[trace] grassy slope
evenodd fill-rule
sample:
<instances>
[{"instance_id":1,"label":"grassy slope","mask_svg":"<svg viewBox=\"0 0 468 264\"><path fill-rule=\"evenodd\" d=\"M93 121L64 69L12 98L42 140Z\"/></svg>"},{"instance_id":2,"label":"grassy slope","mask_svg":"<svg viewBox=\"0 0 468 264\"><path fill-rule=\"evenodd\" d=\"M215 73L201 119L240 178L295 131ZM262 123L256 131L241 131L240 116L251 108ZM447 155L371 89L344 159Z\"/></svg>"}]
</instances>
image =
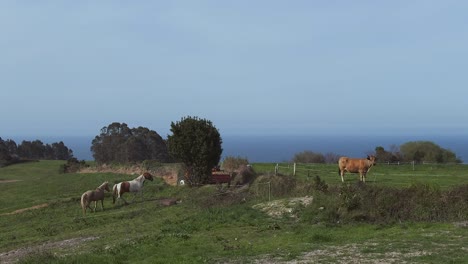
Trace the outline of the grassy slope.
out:
<instances>
[{"instance_id":1,"label":"grassy slope","mask_svg":"<svg viewBox=\"0 0 468 264\"><path fill-rule=\"evenodd\" d=\"M307 259L317 261L369 260L378 259L427 263L468 262L466 247L468 243L468 229L457 227L450 223L405 223L390 226L356 225L341 225L333 226L313 225L289 219L271 219L264 214L251 208L254 201L227 207L203 208L199 206L205 197L217 200L215 187L205 187L196 189L168 187L161 180L145 184L145 202L138 201L128 206L113 205L109 193L105 201L105 210L83 217L79 205L79 197L85 191L96 187L106 180L112 183L133 177L115 174L58 174L58 168L61 162L51 161L33 163L16 165L0 169L0 180L14 179L22 181L1 184L0 214L47 202L49 207L24 212L20 214L0 216L0 252L44 243L48 241L59 241L72 238L99 237L78 246L46 249L25 261L32 263L42 262L69 263L156 263L251 262L255 259L278 260ZM374 168L377 180L374 184L405 185L414 181L431 182L435 180L439 186L446 187L467 179L468 169L463 166L428 168L416 171L384 166ZM332 166L324 166L315 172L331 184L339 182L339 177ZM163 207L156 200L165 197L175 197L183 200L178 206ZM256 171L268 171L271 165L256 164ZM53 256L54 251L67 256L63 257ZM306 177L306 173L297 177ZM448 175L443 177L430 175ZM310 252L305 258L304 252Z\"/></svg>"}]
</instances>

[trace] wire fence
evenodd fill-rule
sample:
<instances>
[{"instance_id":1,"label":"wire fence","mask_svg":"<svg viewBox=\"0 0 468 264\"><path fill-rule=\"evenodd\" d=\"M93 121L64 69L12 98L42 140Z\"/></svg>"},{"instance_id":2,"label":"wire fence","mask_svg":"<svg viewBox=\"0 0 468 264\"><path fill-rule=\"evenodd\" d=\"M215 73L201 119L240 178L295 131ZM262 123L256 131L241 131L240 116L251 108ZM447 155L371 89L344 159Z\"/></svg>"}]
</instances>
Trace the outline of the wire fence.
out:
<instances>
[{"instance_id":1,"label":"wire fence","mask_svg":"<svg viewBox=\"0 0 468 264\"><path fill-rule=\"evenodd\" d=\"M274 169L275 175L282 174L295 176L299 174L305 174L310 177L318 173L323 173L326 169L330 170L334 166L338 168L337 164L311 163L276 163ZM462 165L458 163L441 163L424 161L422 162L410 161L412 162L381 162L376 164L379 166L398 166L401 168L406 168L413 171L417 170L417 168L431 168L437 166L445 166Z\"/></svg>"}]
</instances>

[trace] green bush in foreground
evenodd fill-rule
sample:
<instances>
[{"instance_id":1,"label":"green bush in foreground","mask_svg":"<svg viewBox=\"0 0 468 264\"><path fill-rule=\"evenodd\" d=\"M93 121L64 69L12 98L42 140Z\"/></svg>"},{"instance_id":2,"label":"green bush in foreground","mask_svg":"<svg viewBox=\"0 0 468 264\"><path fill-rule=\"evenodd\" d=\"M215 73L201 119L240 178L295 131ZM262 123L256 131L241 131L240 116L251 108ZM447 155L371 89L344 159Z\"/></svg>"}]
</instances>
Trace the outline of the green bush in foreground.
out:
<instances>
[{"instance_id":1,"label":"green bush in foreground","mask_svg":"<svg viewBox=\"0 0 468 264\"><path fill-rule=\"evenodd\" d=\"M398 188L382 186L376 186L361 184L352 184L339 187L329 188L327 193L317 191L314 195L314 202L312 206L305 209L302 221L317 222L325 222L331 224L357 222L376 223L415 222L429 222L460 221L468 219L468 184L460 185L444 191L437 187L423 184L416 184L406 188Z\"/></svg>"}]
</instances>

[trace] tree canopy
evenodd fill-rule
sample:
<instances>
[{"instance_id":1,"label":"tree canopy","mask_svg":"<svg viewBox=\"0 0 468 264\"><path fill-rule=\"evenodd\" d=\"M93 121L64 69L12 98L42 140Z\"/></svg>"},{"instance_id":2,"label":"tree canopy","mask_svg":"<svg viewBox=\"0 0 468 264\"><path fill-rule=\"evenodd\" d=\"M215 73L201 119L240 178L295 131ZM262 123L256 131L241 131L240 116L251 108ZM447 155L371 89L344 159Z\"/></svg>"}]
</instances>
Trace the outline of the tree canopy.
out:
<instances>
[{"instance_id":1,"label":"tree canopy","mask_svg":"<svg viewBox=\"0 0 468 264\"><path fill-rule=\"evenodd\" d=\"M168 135L168 149L171 156L178 161L183 162L188 168L192 183L207 183L213 167L217 166L220 160L222 152L222 140L219 132L211 121L194 117L188 116L175 123L171 122L171 129L172 135Z\"/></svg>"},{"instance_id":2,"label":"tree canopy","mask_svg":"<svg viewBox=\"0 0 468 264\"><path fill-rule=\"evenodd\" d=\"M375 155L378 162L388 162L392 163L401 162L410 162L414 161L419 163L423 162L436 163L462 163L461 159L457 157L455 153L449 150L445 149L430 141L414 141L405 143L398 147L397 145L390 145L390 151L381 146L377 146L374 152L367 153L370 155ZM304 163L336 163L338 159L339 155L331 153L323 154L310 151L303 151L294 155L293 162Z\"/></svg>"},{"instance_id":3,"label":"tree canopy","mask_svg":"<svg viewBox=\"0 0 468 264\"><path fill-rule=\"evenodd\" d=\"M294 155L293 162L300 163L325 163L325 157L324 155L320 153L316 153L311 151L302 151L304 152L297 153Z\"/></svg>"},{"instance_id":4,"label":"tree canopy","mask_svg":"<svg viewBox=\"0 0 468 264\"><path fill-rule=\"evenodd\" d=\"M56 160L67 160L73 157L73 151L66 146L62 141L49 144L44 144L41 140L27 141L22 141L22 143L17 146L16 142L10 139L6 140L6 141L0 138L0 161L9 161L21 159L33 159Z\"/></svg>"},{"instance_id":5,"label":"tree canopy","mask_svg":"<svg viewBox=\"0 0 468 264\"><path fill-rule=\"evenodd\" d=\"M146 160L155 160L161 162L166 162L170 161L166 144L160 135L154 131L144 127L132 128L130 129L127 124L115 122L106 127L102 127L100 135L96 136L92 142L91 151L93 152L93 156L98 163L109 163L114 162L119 163L140 162Z\"/></svg>"},{"instance_id":6,"label":"tree canopy","mask_svg":"<svg viewBox=\"0 0 468 264\"><path fill-rule=\"evenodd\" d=\"M413 142L408 142L400 146L402 157L405 161L425 162L446 163L461 163L461 159L457 158L455 153L449 150L445 149L434 143L430 141L411 141Z\"/></svg>"}]
</instances>

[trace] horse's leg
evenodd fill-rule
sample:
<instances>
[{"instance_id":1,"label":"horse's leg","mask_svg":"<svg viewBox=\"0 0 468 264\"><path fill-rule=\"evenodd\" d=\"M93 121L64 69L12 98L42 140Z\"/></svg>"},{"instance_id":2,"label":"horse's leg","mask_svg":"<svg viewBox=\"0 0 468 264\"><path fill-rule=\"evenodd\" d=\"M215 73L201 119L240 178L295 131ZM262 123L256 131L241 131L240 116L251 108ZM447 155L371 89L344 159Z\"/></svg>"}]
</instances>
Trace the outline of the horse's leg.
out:
<instances>
[{"instance_id":1,"label":"horse's leg","mask_svg":"<svg viewBox=\"0 0 468 264\"><path fill-rule=\"evenodd\" d=\"M123 200L126 205L128 205L128 202L122 197L124 196L120 196L117 198Z\"/></svg>"},{"instance_id":2,"label":"horse's leg","mask_svg":"<svg viewBox=\"0 0 468 264\"><path fill-rule=\"evenodd\" d=\"M94 200L94 212L96 212L97 203L97 199L95 202Z\"/></svg>"},{"instance_id":3,"label":"horse's leg","mask_svg":"<svg viewBox=\"0 0 468 264\"><path fill-rule=\"evenodd\" d=\"M104 208L103 203L104 199L101 199L101 206L103 212L104 210Z\"/></svg>"},{"instance_id":4,"label":"horse's leg","mask_svg":"<svg viewBox=\"0 0 468 264\"><path fill-rule=\"evenodd\" d=\"M91 206L90 207L91 203L92 202L88 201L86 203L86 208L88 208L92 211L93 210Z\"/></svg>"}]
</instances>

